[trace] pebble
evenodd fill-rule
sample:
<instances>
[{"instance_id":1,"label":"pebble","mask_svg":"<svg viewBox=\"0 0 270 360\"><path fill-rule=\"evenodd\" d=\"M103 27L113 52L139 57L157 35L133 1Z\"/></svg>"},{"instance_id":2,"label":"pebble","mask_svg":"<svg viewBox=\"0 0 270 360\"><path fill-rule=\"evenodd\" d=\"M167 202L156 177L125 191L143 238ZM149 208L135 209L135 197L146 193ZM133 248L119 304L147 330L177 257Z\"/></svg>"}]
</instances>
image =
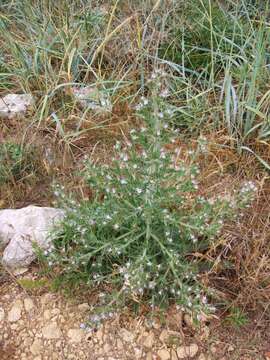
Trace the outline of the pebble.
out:
<instances>
[{"instance_id":1,"label":"pebble","mask_svg":"<svg viewBox=\"0 0 270 360\"><path fill-rule=\"evenodd\" d=\"M122 339L126 342L132 342L134 339L134 334L131 333L131 332L124 328L122 328L119 333Z\"/></svg>"},{"instance_id":2,"label":"pebble","mask_svg":"<svg viewBox=\"0 0 270 360\"><path fill-rule=\"evenodd\" d=\"M69 330L68 331L68 337L69 337L71 342L76 343L77 343L81 342L84 334L83 330L79 329L71 329Z\"/></svg>"},{"instance_id":3,"label":"pebble","mask_svg":"<svg viewBox=\"0 0 270 360\"><path fill-rule=\"evenodd\" d=\"M159 337L159 340L163 343L167 341L169 337L169 334L167 330L163 329Z\"/></svg>"},{"instance_id":4,"label":"pebble","mask_svg":"<svg viewBox=\"0 0 270 360\"><path fill-rule=\"evenodd\" d=\"M170 355L169 351L165 349L162 349L157 352L157 353L160 359L163 360L170 360Z\"/></svg>"},{"instance_id":5,"label":"pebble","mask_svg":"<svg viewBox=\"0 0 270 360\"><path fill-rule=\"evenodd\" d=\"M54 294L48 293L44 295L41 297L41 304L44 306L48 303L52 301L54 296L52 295Z\"/></svg>"},{"instance_id":6,"label":"pebble","mask_svg":"<svg viewBox=\"0 0 270 360\"><path fill-rule=\"evenodd\" d=\"M89 304L87 303L83 303L78 305L78 310L82 312L88 311L90 308Z\"/></svg>"},{"instance_id":7,"label":"pebble","mask_svg":"<svg viewBox=\"0 0 270 360\"><path fill-rule=\"evenodd\" d=\"M16 321L20 320L22 311L22 303L19 301L18 301L14 303L11 309L8 314L8 321L11 322L18 322Z\"/></svg>"},{"instance_id":8,"label":"pebble","mask_svg":"<svg viewBox=\"0 0 270 360\"><path fill-rule=\"evenodd\" d=\"M25 298L24 301L24 307L26 312L30 312L34 307L34 303L32 299L30 298Z\"/></svg>"},{"instance_id":9,"label":"pebble","mask_svg":"<svg viewBox=\"0 0 270 360\"><path fill-rule=\"evenodd\" d=\"M60 329L57 325L56 323L52 323L42 328L42 333L44 338L47 339L57 339L61 337L62 335L62 333Z\"/></svg>"},{"instance_id":10,"label":"pebble","mask_svg":"<svg viewBox=\"0 0 270 360\"><path fill-rule=\"evenodd\" d=\"M182 346L177 348L177 355L179 359L192 358L197 354L199 349L197 343L196 345L195 343L188 346Z\"/></svg>"},{"instance_id":11,"label":"pebble","mask_svg":"<svg viewBox=\"0 0 270 360\"><path fill-rule=\"evenodd\" d=\"M41 340L39 339L35 339L31 346L30 347L30 352L34 355L39 355L42 350L43 346L43 344Z\"/></svg>"},{"instance_id":12,"label":"pebble","mask_svg":"<svg viewBox=\"0 0 270 360\"><path fill-rule=\"evenodd\" d=\"M5 317L5 313L3 308L0 308L0 322L4 320Z\"/></svg>"},{"instance_id":13,"label":"pebble","mask_svg":"<svg viewBox=\"0 0 270 360\"><path fill-rule=\"evenodd\" d=\"M143 344L146 348L150 348L150 349L152 348L154 343L155 337L153 332L150 332L145 339L143 343Z\"/></svg>"},{"instance_id":14,"label":"pebble","mask_svg":"<svg viewBox=\"0 0 270 360\"><path fill-rule=\"evenodd\" d=\"M206 356L204 354L200 354L200 357L199 355L198 360L207 360Z\"/></svg>"},{"instance_id":15,"label":"pebble","mask_svg":"<svg viewBox=\"0 0 270 360\"><path fill-rule=\"evenodd\" d=\"M43 316L45 320L50 320L52 316L51 310L48 309L47 308L44 312Z\"/></svg>"}]
</instances>

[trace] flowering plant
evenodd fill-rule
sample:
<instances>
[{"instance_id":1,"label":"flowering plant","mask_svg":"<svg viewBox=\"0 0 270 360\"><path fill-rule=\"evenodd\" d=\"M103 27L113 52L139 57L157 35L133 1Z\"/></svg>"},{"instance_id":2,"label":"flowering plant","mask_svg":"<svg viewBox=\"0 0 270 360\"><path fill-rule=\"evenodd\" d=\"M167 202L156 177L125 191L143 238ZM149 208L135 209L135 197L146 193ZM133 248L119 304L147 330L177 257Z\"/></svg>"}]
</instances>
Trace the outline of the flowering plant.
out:
<instances>
[{"instance_id":1,"label":"flowering plant","mask_svg":"<svg viewBox=\"0 0 270 360\"><path fill-rule=\"evenodd\" d=\"M221 231L225 218L234 215L238 205L245 206L253 189L245 185L244 190L237 195L237 203L217 197L208 199L198 195L200 168L196 162L197 152L191 151L184 158L175 140L175 133L165 125L163 117L159 115L159 102L154 100L152 104L142 99L140 110L147 127L131 130L129 139L123 143L117 142L115 146L115 155L110 165L86 162L85 176L93 194L92 200L77 204L66 197L58 187L57 194L64 202L67 213L62 228L55 238L54 245L48 256L51 265L61 265L62 274L83 278L89 285L106 287L108 295L118 288L116 299L122 303L126 303L131 300L147 303L153 306L174 301L187 311L199 312L207 306L205 299L205 291L200 284L198 275L199 267L191 254L205 248Z\"/></svg>"}]
</instances>

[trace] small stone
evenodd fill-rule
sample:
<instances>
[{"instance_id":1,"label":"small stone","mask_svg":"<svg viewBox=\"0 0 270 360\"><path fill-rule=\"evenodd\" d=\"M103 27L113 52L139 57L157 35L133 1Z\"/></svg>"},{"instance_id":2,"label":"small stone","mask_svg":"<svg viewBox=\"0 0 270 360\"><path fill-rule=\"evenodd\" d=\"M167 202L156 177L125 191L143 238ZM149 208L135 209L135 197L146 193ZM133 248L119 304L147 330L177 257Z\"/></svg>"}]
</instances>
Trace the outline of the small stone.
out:
<instances>
[{"instance_id":1,"label":"small stone","mask_svg":"<svg viewBox=\"0 0 270 360\"><path fill-rule=\"evenodd\" d=\"M0 322L4 320L5 317L5 313L3 308L0 308Z\"/></svg>"},{"instance_id":2,"label":"small stone","mask_svg":"<svg viewBox=\"0 0 270 360\"><path fill-rule=\"evenodd\" d=\"M150 348L150 350L153 346L155 337L154 334L155 333L150 332L145 339L143 343L143 347L144 345L146 348Z\"/></svg>"},{"instance_id":3,"label":"small stone","mask_svg":"<svg viewBox=\"0 0 270 360\"><path fill-rule=\"evenodd\" d=\"M159 337L159 340L163 343L167 341L169 337L169 334L167 330L163 329Z\"/></svg>"},{"instance_id":4,"label":"small stone","mask_svg":"<svg viewBox=\"0 0 270 360\"><path fill-rule=\"evenodd\" d=\"M121 350L119 351L123 350L124 346L123 347L123 342L119 339L116 340L118 350Z\"/></svg>"},{"instance_id":5,"label":"small stone","mask_svg":"<svg viewBox=\"0 0 270 360\"><path fill-rule=\"evenodd\" d=\"M177 348L177 355L179 359L183 359L188 358L186 357L192 358L197 354L199 349L197 343L196 345L195 343L188 346L182 346Z\"/></svg>"},{"instance_id":6,"label":"small stone","mask_svg":"<svg viewBox=\"0 0 270 360\"><path fill-rule=\"evenodd\" d=\"M68 331L68 337L70 338L71 342L76 343L77 343L81 342L84 333L83 330L79 329L71 329L69 330Z\"/></svg>"},{"instance_id":7,"label":"small stone","mask_svg":"<svg viewBox=\"0 0 270 360\"><path fill-rule=\"evenodd\" d=\"M87 303L83 303L78 305L78 310L82 312L85 312L89 310L90 308L89 304Z\"/></svg>"},{"instance_id":8,"label":"small stone","mask_svg":"<svg viewBox=\"0 0 270 360\"><path fill-rule=\"evenodd\" d=\"M58 318L61 323L65 323L66 321L67 320L63 317L65 316L59 315L59 317Z\"/></svg>"},{"instance_id":9,"label":"small stone","mask_svg":"<svg viewBox=\"0 0 270 360\"><path fill-rule=\"evenodd\" d=\"M12 329L10 330L17 330L19 328L18 324L14 323L15 324L11 324L10 328Z\"/></svg>"},{"instance_id":10,"label":"small stone","mask_svg":"<svg viewBox=\"0 0 270 360\"><path fill-rule=\"evenodd\" d=\"M170 360L170 355L169 351L165 349L162 349L157 352L157 353L160 358L160 360Z\"/></svg>"},{"instance_id":11,"label":"small stone","mask_svg":"<svg viewBox=\"0 0 270 360\"><path fill-rule=\"evenodd\" d=\"M43 345L42 341L39 339L35 339L31 346L30 347L30 352L34 355L39 355L41 353Z\"/></svg>"},{"instance_id":12,"label":"small stone","mask_svg":"<svg viewBox=\"0 0 270 360\"><path fill-rule=\"evenodd\" d=\"M111 344L105 343L103 347L103 349L102 354L104 350L104 352L105 354L111 351L111 346L109 345Z\"/></svg>"},{"instance_id":13,"label":"small stone","mask_svg":"<svg viewBox=\"0 0 270 360\"><path fill-rule=\"evenodd\" d=\"M235 350L233 345L230 344L227 350L229 351L227 352L233 352Z\"/></svg>"},{"instance_id":14,"label":"small stone","mask_svg":"<svg viewBox=\"0 0 270 360\"><path fill-rule=\"evenodd\" d=\"M172 350L171 351L171 360L178 360L177 354L176 351Z\"/></svg>"},{"instance_id":15,"label":"small stone","mask_svg":"<svg viewBox=\"0 0 270 360\"><path fill-rule=\"evenodd\" d=\"M61 312L60 309L56 308L54 308L54 310L53 308L51 312L54 316L58 316L60 313Z\"/></svg>"},{"instance_id":16,"label":"small stone","mask_svg":"<svg viewBox=\"0 0 270 360\"><path fill-rule=\"evenodd\" d=\"M52 314L50 310L48 309L47 308L44 312L43 316L45 320L50 320L52 316Z\"/></svg>"},{"instance_id":17,"label":"small stone","mask_svg":"<svg viewBox=\"0 0 270 360\"><path fill-rule=\"evenodd\" d=\"M22 307L22 303L20 301L16 301L13 305L11 309L8 314L8 321L10 322L14 322L18 321L21 317Z\"/></svg>"},{"instance_id":18,"label":"small stone","mask_svg":"<svg viewBox=\"0 0 270 360\"><path fill-rule=\"evenodd\" d=\"M47 304L52 301L54 297L53 294L49 293L45 294L41 297L41 303L43 306Z\"/></svg>"},{"instance_id":19,"label":"small stone","mask_svg":"<svg viewBox=\"0 0 270 360\"><path fill-rule=\"evenodd\" d=\"M62 332L61 331L57 325L56 323L52 323L42 328L42 333L44 338L49 339L57 339L61 337L62 336Z\"/></svg>"},{"instance_id":20,"label":"small stone","mask_svg":"<svg viewBox=\"0 0 270 360\"><path fill-rule=\"evenodd\" d=\"M198 360L207 360L206 356L204 354L200 354L200 357L199 355Z\"/></svg>"},{"instance_id":21,"label":"small stone","mask_svg":"<svg viewBox=\"0 0 270 360\"><path fill-rule=\"evenodd\" d=\"M146 355L146 360L153 360L153 357L152 352L148 352Z\"/></svg>"},{"instance_id":22,"label":"small stone","mask_svg":"<svg viewBox=\"0 0 270 360\"><path fill-rule=\"evenodd\" d=\"M212 354L213 354L217 353L218 349L216 345L217 344L213 344L210 346L210 350Z\"/></svg>"},{"instance_id":23,"label":"small stone","mask_svg":"<svg viewBox=\"0 0 270 360\"><path fill-rule=\"evenodd\" d=\"M31 298L25 298L24 301L24 307L27 312L30 312L34 307L34 303Z\"/></svg>"},{"instance_id":24,"label":"small stone","mask_svg":"<svg viewBox=\"0 0 270 360\"><path fill-rule=\"evenodd\" d=\"M100 329L96 332L95 337L100 341L102 341L103 337L103 333L102 329Z\"/></svg>"},{"instance_id":25,"label":"small stone","mask_svg":"<svg viewBox=\"0 0 270 360\"><path fill-rule=\"evenodd\" d=\"M126 342L132 342L134 339L134 334L131 333L131 332L124 328L123 327L120 331L120 335L122 339Z\"/></svg>"},{"instance_id":26,"label":"small stone","mask_svg":"<svg viewBox=\"0 0 270 360\"><path fill-rule=\"evenodd\" d=\"M24 345L26 348L30 348L28 347L30 346L32 341L31 338L26 338L24 341Z\"/></svg>"}]
</instances>

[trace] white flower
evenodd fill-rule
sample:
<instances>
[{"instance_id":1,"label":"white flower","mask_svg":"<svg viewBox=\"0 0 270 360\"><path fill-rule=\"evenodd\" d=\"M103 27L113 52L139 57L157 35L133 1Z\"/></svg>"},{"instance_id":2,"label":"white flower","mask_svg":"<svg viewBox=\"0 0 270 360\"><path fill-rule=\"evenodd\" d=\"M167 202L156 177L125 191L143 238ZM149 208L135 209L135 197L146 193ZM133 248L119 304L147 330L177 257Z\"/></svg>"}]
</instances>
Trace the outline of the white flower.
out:
<instances>
[{"instance_id":1,"label":"white flower","mask_svg":"<svg viewBox=\"0 0 270 360\"><path fill-rule=\"evenodd\" d=\"M149 101L148 103L148 99L146 99L146 98L142 96L141 99L141 103L144 105L148 105Z\"/></svg>"},{"instance_id":2,"label":"white flower","mask_svg":"<svg viewBox=\"0 0 270 360\"><path fill-rule=\"evenodd\" d=\"M169 96L169 91L166 87L166 89L162 90L160 94L161 97L165 98Z\"/></svg>"},{"instance_id":3,"label":"white flower","mask_svg":"<svg viewBox=\"0 0 270 360\"><path fill-rule=\"evenodd\" d=\"M139 194L143 193L142 192L142 189L140 188L136 188L136 192Z\"/></svg>"},{"instance_id":4,"label":"white flower","mask_svg":"<svg viewBox=\"0 0 270 360\"><path fill-rule=\"evenodd\" d=\"M202 302L203 304L207 304L207 297L205 296L202 297Z\"/></svg>"},{"instance_id":5,"label":"white flower","mask_svg":"<svg viewBox=\"0 0 270 360\"><path fill-rule=\"evenodd\" d=\"M122 179L121 178L120 183L123 185L127 184L127 180L126 179Z\"/></svg>"},{"instance_id":6,"label":"white flower","mask_svg":"<svg viewBox=\"0 0 270 360\"><path fill-rule=\"evenodd\" d=\"M145 127L141 127L140 131L142 132L142 133L146 131L146 128Z\"/></svg>"},{"instance_id":7,"label":"white flower","mask_svg":"<svg viewBox=\"0 0 270 360\"><path fill-rule=\"evenodd\" d=\"M119 228L119 223L118 225L117 223L113 225L113 228L116 230L120 229Z\"/></svg>"},{"instance_id":8,"label":"white flower","mask_svg":"<svg viewBox=\"0 0 270 360\"><path fill-rule=\"evenodd\" d=\"M117 141L114 147L116 150L119 150L121 146L121 143L118 141Z\"/></svg>"},{"instance_id":9,"label":"white flower","mask_svg":"<svg viewBox=\"0 0 270 360\"><path fill-rule=\"evenodd\" d=\"M171 109L167 109L166 112L167 115L172 116L174 113L175 112Z\"/></svg>"},{"instance_id":10,"label":"white flower","mask_svg":"<svg viewBox=\"0 0 270 360\"><path fill-rule=\"evenodd\" d=\"M140 111L142 108L142 104L140 103L138 104L134 106L136 107L134 107L136 111Z\"/></svg>"},{"instance_id":11,"label":"white flower","mask_svg":"<svg viewBox=\"0 0 270 360\"><path fill-rule=\"evenodd\" d=\"M164 114L161 112L160 112L157 114L159 118L164 118Z\"/></svg>"},{"instance_id":12,"label":"white flower","mask_svg":"<svg viewBox=\"0 0 270 360\"><path fill-rule=\"evenodd\" d=\"M161 159L165 159L166 157L166 156L165 152L161 152L161 156L160 154L161 158Z\"/></svg>"}]
</instances>

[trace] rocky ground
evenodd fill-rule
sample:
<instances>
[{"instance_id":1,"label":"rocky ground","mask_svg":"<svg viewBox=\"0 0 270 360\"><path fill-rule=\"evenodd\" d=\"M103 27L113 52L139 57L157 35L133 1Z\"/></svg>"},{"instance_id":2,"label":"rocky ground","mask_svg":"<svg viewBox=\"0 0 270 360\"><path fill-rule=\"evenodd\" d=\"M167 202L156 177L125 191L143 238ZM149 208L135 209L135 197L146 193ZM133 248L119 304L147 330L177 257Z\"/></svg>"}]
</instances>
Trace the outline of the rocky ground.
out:
<instances>
[{"instance_id":1,"label":"rocky ground","mask_svg":"<svg viewBox=\"0 0 270 360\"><path fill-rule=\"evenodd\" d=\"M173 360L182 359L213 360L217 359L224 360L239 359L244 360L267 359L265 353L255 345L250 348L250 343L244 343L244 350L240 349L234 338L218 337L213 327L204 325L199 329L193 330L188 318L182 319L182 314L174 311L164 314L163 322L157 318L149 322L146 316L136 318L122 314L106 322L98 329L85 328L90 308L88 303L75 300L56 293L44 292L37 294L21 286L20 279L27 280L32 278L34 274L28 273L16 278L12 278L2 283L0 290L0 360L59 360L63 359L84 360L144 359L149 360Z\"/></svg>"}]
</instances>

